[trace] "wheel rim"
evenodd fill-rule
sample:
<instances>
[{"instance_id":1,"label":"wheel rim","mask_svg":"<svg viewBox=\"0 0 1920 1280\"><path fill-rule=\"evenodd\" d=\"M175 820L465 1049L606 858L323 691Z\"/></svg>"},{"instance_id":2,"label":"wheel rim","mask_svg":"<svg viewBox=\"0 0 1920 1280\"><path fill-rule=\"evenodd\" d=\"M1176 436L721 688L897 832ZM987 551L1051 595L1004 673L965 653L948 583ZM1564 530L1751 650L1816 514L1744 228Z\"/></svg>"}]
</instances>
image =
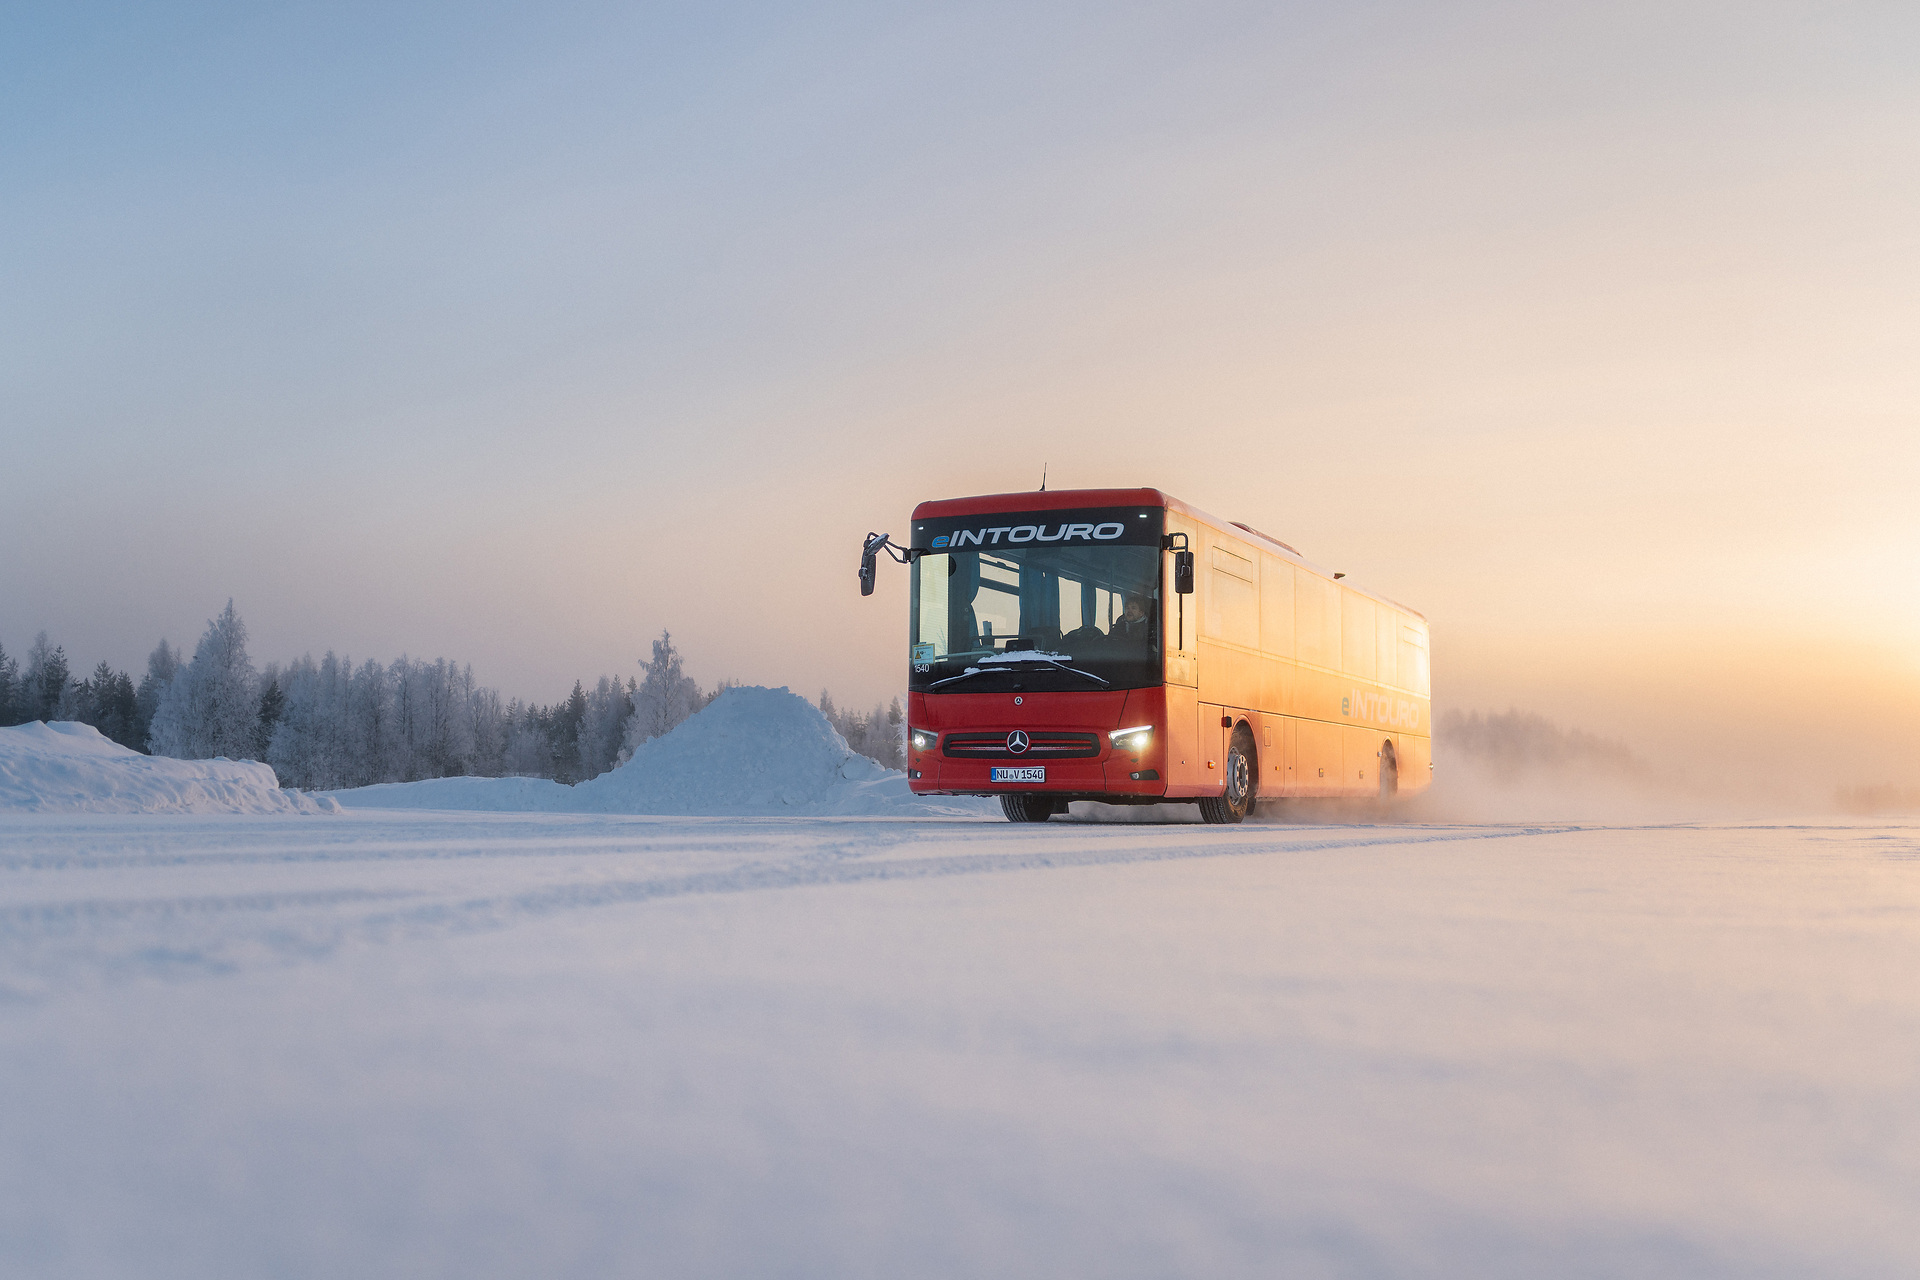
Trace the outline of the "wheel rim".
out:
<instances>
[{"instance_id":1,"label":"wheel rim","mask_svg":"<svg viewBox=\"0 0 1920 1280\"><path fill-rule=\"evenodd\" d=\"M1246 755L1236 750L1229 753L1227 764L1227 795L1230 802L1237 808L1244 804L1250 789L1250 770Z\"/></svg>"}]
</instances>

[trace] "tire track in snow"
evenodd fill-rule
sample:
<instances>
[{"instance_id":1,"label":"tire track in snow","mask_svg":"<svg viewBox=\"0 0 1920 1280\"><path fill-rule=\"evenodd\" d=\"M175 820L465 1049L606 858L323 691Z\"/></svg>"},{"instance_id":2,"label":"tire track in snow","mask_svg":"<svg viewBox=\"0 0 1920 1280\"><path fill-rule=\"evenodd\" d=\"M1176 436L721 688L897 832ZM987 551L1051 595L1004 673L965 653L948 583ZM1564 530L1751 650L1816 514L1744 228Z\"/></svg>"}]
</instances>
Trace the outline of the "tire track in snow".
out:
<instances>
[{"instance_id":1,"label":"tire track in snow","mask_svg":"<svg viewBox=\"0 0 1920 1280\"><path fill-rule=\"evenodd\" d=\"M357 941L377 945L399 938L492 931L568 912L687 897L1203 859L1432 846L1616 828L1558 824L1473 827L1195 828L1191 826L1060 824L1029 828L962 822L879 823L828 819L623 823L587 832L570 823L548 841L527 839L537 825L409 819L398 829L366 829L358 854L289 831L295 847L263 848L280 829L222 824L145 834L158 858L23 869L12 890L81 888L98 875L117 890L110 895L52 893L0 906L0 1000L36 1000L77 984L145 977L202 978L278 964L313 962ZM247 886L250 878L298 874L303 866L335 876L349 862L368 868L357 884ZM211 839L253 846L217 850L233 872L207 885L208 863L193 856ZM198 893L128 893L130 876L161 889L183 877L194 879ZM578 859L554 883L514 888L511 882L550 876L562 854ZM476 881L509 883L503 892L475 894ZM678 863L633 875L635 861Z\"/></svg>"},{"instance_id":2,"label":"tire track in snow","mask_svg":"<svg viewBox=\"0 0 1920 1280\"><path fill-rule=\"evenodd\" d=\"M856 846L841 860L806 857L783 863L753 863L722 871L676 876L555 885L535 891L416 906L366 920L369 926L429 926L464 930L504 927L516 917L544 916L562 911L631 904L684 897L1032 871L1143 864L1154 862L1438 844L1581 832L1590 828L1554 825L1460 831L1435 830L1412 837L1402 835L1260 843L1222 848L1219 844L1173 847L1130 841L1120 848L944 855L873 860L860 857L868 849Z\"/></svg>"}]
</instances>

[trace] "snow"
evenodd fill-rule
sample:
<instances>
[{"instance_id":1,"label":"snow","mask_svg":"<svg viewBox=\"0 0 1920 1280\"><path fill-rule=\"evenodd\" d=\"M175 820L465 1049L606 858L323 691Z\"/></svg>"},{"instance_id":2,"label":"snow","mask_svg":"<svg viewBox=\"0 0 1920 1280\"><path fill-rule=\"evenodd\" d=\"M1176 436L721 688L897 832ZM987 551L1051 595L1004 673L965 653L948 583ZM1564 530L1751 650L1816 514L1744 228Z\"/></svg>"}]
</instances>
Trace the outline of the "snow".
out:
<instances>
[{"instance_id":1,"label":"snow","mask_svg":"<svg viewBox=\"0 0 1920 1280\"><path fill-rule=\"evenodd\" d=\"M311 814L338 810L333 801L281 790L272 768L262 763L221 759L191 761L146 756L108 740L92 726L73 722L33 723L0 729L0 813L172 813Z\"/></svg>"},{"instance_id":2,"label":"snow","mask_svg":"<svg viewBox=\"0 0 1920 1280\"><path fill-rule=\"evenodd\" d=\"M1040 662L1069 663L1075 660L1071 655L1031 650L1010 650L988 655L978 659L979 666L983 667L997 664L1008 664L1017 665L1024 662Z\"/></svg>"},{"instance_id":3,"label":"snow","mask_svg":"<svg viewBox=\"0 0 1920 1280\"><path fill-rule=\"evenodd\" d=\"M1906 1277L1920 1272L1920 823L1146 825L361 811L318 824L251 816L8 815L0 833L0 1271L33 1277L1040 1276Z\"/></svg>"},{"instance_id":4,"label":"snow","mask_svg":"<svg viewBox=\"0 0 1920 1280\"><path fill-rule=\"evenodd\" d=\"M547 779L519 777L497 778L454 777L405 783L387 783L325 793L344 808L452 810L502 812L558 812L569 808L574 788Z\"/></svg>"},{"instance_id":5,"label":"snow","mask_svg":"<svg viewBox=\"0 0 1920 1280\"><path fill-rule=\"evenodd\" d=\"M537 779L449 779L375 786L331 793L345 807L726 816L778 815L999 816L997 803L961 797L916 797L905 776L853 751L815 706L784 688L734 687L668 733L640 744L627 763L573 788Z\"/></svg>"}]
</instances>

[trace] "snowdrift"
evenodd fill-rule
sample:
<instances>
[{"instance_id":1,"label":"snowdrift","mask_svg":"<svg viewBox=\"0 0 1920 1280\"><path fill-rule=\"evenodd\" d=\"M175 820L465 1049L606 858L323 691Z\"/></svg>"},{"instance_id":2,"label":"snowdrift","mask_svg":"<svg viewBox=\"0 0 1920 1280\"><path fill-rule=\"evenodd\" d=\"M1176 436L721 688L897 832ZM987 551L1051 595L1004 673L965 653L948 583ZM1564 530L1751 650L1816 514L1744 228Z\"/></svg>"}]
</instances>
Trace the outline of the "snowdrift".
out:
<instances>
[{"instance_id":1,"label":"snowdrift","mask_svg":"<svg viewBox=\"0 0 1920 1280\"><path fill-rule=\"evenodd\" d=\"M35 723L0 729L0 813L317 813L338 811L333 801L281 790L270 766L248 761L174 759L144 756L107 739L91 726L72 722Z\"/></svg>"},{"instance_id":2,"label":"snowdrift","mask_svg":"<svg viewBox=\"0 0 1920 1280\"><path fill-rule=\"evenodd\" d=\"M504 812L559 812L569 810L574 788L546 779L519 777L493 778L454 777L403 783L385 783L325 793L346 808L442 810Z\"/></svg>"},{"instance_id":3,"label":"snowdrift","mask_svg":"<svg viewBox=\"0 0 1920 1280\"><path fill-rule=\"evenodd\" d=\"M785 688L739 687L731 689L669 733L641 745L627 763L574 788L543 780L460 778L374 786L330 793L346 807L565 812L691 816L830 815L917 816L980 816L999 813L997 805L973 798L913 796L903 775L854 752L813 705Z\"/></svg>"}]
</instances>

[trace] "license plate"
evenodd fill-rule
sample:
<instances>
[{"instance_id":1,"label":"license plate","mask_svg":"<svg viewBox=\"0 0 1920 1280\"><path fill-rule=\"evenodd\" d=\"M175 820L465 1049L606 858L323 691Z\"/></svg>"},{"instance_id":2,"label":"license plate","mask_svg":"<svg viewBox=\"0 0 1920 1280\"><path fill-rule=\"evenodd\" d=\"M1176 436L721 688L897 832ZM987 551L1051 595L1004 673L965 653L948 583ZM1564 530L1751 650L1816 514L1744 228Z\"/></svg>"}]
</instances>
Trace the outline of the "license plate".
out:
<instances>
[{"instance_id":1,"label":"license plate","mask_svg":"<svg viewBox=\"0 0 1920 1280\"><path fill-rule=\"evenodd\" d=\"M997 783L1045 783L1045 766L1036 767L995 767L990 769L990 781Z\"/></svg>"}]
</instances>

